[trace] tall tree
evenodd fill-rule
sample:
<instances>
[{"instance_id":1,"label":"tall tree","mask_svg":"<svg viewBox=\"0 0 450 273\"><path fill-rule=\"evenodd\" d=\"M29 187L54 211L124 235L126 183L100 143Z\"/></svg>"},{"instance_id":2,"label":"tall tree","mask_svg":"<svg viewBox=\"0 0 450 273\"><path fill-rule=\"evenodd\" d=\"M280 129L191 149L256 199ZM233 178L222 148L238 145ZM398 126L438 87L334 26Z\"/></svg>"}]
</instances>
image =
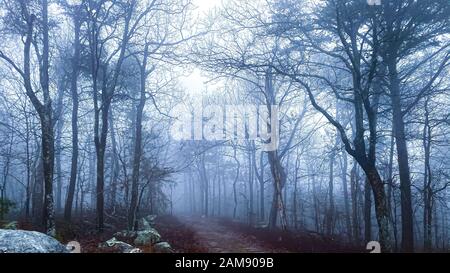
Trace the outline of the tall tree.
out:
<instances>
[{"instance_id":1,"label":"tall tree","mask_svg":"<svg viewBox=\"0 0 450 273\"><path fill-rule=\"evenodd\" d=\"M380 15L381 44L380 53L387 68L388 86L391 100L394 134L397 151L397 161L399 169L401 201L402 237L402 250L410 252L414 251L414 232L410 168L408 155L407 138L405 122L405 116L423 96L430 92L432 86L450 60L450 53L445 55L440 66L431 78L416 94L416 98L409 102L405 103L405 97L402 93L402 81L407 83L414 71L420 67L416 65L408 68L406 73L402 73L400 62L405 61L419 50L427 48L437 48L431 55L427 55L424 60L419 60L419 64L430 58L434 58L439 52L448 48L449 44L440 42L440 37L449 30L450 9L447 1L443 0L423 1L396 0L392 1L384 1L381 6Z\"/></svg>"},{"instance_id":2,"label":"tall tree","mask_svg":"<svg viewBox=\"0 0 450 273\"><path fill-rule=\"evenodd\" d=\"M81 26L83 22L82 16L83 6L81 5L69 6L69 11L72 18L74 30L73 47L73 53L71 65L70 86L70 90L72 101L72 118L71 122L72 132L72 155L70 177L64 213L64 219L71 222L72 208L76 185L78 169L78 155L79 151L78 144L78 110L79 106L78 89L78 80L80 68L80 55L81 47L80 36Z\"/></svg>"},{"instance_id":3,"label":"tall tree","mask_svg":"<svg viewBox=\"0 0 450 273\"><path fill-rule=\"evenodd\" d=\"M378 29L367 19L374 18L373 12L367 9L366 3L350 1L338 1L330 0L319 10L311 24L306 24L295 12L301 13L301 4L292 2L277 6L278 12L274 18L276 28L268 30L274 35L285 37L293 46L287 50L288 56L280 61L276 71L282 74L288 76L305 90L313 107L323 115L338 131L347 153L353 157L364 171L369 182L374 196L375 209L379 232L380 241L383 251L391 252L391 243L386 193L376 162L376 147L378 139L378 119L379 95L374 94L372 84L377 71L378 55ZM348 138L348 128L344 127L326 107L322 106L314 89L325 88L338 99L353 107L353 122L354 130L353 141ZM300 60L296 53L307 49L312 53L317 52L325 56L318 60L323 66L321 71L303 69L302 63L317 65L317 60ZM350 81L352 92L348 92L340 85L343 79ZM329 45L330 40L337 45L334 50L329 50L325 44ZM328 74L322 74L329 69L335 70L335 78ZM332 60L343 65L338 68L334 65L326 65ZM369 37L371 48L367 50L365 46ZM366 39L359 39L361 31ZM297 28L298 24L304 25L302 29ZM327 34L324 40L321 31Z\"/></svg>"},{"instance_id":4,"label":"tall tree","mask_svg":"<svg viewBox=\"0 0 450 273\"><path fill-rule=\"evenodd\" d=\"M91 65L91 73L93 90L94 112L94 140L96 151L97 161L96 190L97 224L99 232L103 232L104 227L104 223L105 157L106 146L108 131L108 116L113 97L115 93L121 71L122 62L124 62L126 49L132 33L137 24L131 24L131 19L136 7L136 0L124 3L124 12L119 6L117 2L109 3L102 1L89 1L86 6L88 14L88 21L89 41ZM106 59L104 57L107 53L105 47L110 41L110 37L102 37L103 31L109 24L119 24L119 22L114 20L123 20L123 25L120 27L122 31L119 35L120 42L112 52ZM108 17L109 13L113 8L117 8L118 14L116 18ZM114 65L111 63L117 52L118 53L117 60ZM117 35L116 32L111 35ZM101 81L100 93L99 87ZM111 66L112 71L109 70Z\"/></svg>"},{"instance_id":5,"label":"tall tree","mask_svg":"<svg viewBox=\"0 0 450 273\"><path fill-rule=\"evenodd\" d=\"M40 0L40 10L41 18L38 19L34 12L35 10L30 9L31 4L28 1L20 0L15 8L19 8L21 18L16 20L22 20L26 28L19 28L20 33L25 37L24 41L23 58L23 69L18 66L15 61L10 58L2 51L0 51L0 57L13 67L16 72L22 77L26 93L33 105L39 117L41 128L41 148L43 165L44 185L44 194L43 221L47 235L55 236L56 232L55 226L54 215L53 185L54 163L54 154L53 111L50 94L49 69L49 32L48 9L48 0ZM39 76L42 93L42 99L38 98L33 86L31 78L31 48L33 44L35 49L39 63ZM42 41L42 53L38 45L39 40ZM42 32L35 32L35 29L39 29L37 25L38 24ZM40 37L38 41L36 36Z\"/></svg>"}]
</instances>

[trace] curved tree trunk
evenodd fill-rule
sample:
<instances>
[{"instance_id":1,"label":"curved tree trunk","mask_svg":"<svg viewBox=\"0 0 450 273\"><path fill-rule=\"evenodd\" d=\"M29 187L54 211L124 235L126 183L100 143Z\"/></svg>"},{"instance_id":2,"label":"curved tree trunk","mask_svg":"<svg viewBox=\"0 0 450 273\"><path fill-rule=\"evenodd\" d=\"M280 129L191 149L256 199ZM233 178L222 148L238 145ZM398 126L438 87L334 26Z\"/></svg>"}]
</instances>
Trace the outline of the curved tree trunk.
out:
<instances>
[{"instance_id":1,"label":"curved tree trunk","mask_svg":"<svg viewBox=\"0 0 450 273\"><path fill-rule=\"evenodd\" d=\"M277 151L269 151L268 154L269 162L274 184L274 190L272 203L270 216L269 221L269 228L275 228L277 224L278 213L280 213L280 219L282 231L287 229L287 222L286 218L284 202L283 201L282 190L286 181L286 175L284 169L281 165L280 159L279 159Z\"/></svg>"}]
</instances>

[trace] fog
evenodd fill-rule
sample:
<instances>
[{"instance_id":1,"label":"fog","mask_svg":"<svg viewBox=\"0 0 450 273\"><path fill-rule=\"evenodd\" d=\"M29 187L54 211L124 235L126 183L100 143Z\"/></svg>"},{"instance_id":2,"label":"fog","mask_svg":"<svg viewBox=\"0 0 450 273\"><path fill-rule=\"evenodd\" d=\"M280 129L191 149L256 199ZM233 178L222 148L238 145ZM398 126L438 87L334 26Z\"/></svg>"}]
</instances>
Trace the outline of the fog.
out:
<instances>
[{"instance_id":1,"label":"fog","mask_svg":"<svg viewBox=\"0 0 450 273\"><path fill-rule=\"evenodd\" d=\"M100 234L120 222L129 230L137 229L139 219L149 214L173 216L181 221L228 221L253 228L296 233L316 233L352 246L363 246L371 241L379 241L385 252L449 251L450 117L449 67L450 63L450 7L447 0L414 1L404 0L381 1L380 5L362 0L255 0L101 0L28 0L1 0L0 6L0 224L14 220L27 223L34 229L56 237L60 223L90 222Z\"/></svg>"}]
</instances>

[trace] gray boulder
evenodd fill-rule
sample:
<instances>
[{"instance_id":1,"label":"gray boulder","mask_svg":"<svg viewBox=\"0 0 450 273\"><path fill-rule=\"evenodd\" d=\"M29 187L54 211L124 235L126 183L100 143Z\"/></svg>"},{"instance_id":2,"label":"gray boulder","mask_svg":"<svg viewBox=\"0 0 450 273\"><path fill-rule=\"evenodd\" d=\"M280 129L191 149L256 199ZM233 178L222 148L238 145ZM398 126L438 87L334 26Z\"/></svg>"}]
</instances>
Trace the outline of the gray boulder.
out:
<instances>
[{"instance_id":1,"label":"gray boulder","mask_svg":"<svg viewBox=\"0 0 450 273\"><path fill-rule=\"evenodd\" d=\"M155 225L155 221L157 217L157 215L151 214L152 215L148 215L144 217L152 227L153 226Z\"/></svg>"},{"instance_id":2,"label":"gray boulder","mask_svg":"<svg viewBox=\"0 0 450 273\"><path fill-rule=\"evenodd\" d=\"M267 223L266 223L262 221L258 222L254 225L255 228L260 229L266 229L268 227Z\"/></svg>"},{"instance_id":3,"label":"gray boulder","mask_svg":"<svg viewBox=\"0 0 450 273\"><path fill-rule=\"evenodd\" d=\"M152 228L152 227L148 221L147 221L145 217L144 217L139 220L139 229L142 230L147 230Z\"/></svg>"},{"instance_id":4,"label":"gray boulder","mask_svg":"<svg viewBox=\"0 0 450 273\"><path fill-rule=\"evenodd\" d=\"M99 245L100 248L108 248L113 249L121 253L141 253L142 251L138 248L136 248L124 242L117 240L114 236L113 238L109 240L104 243Z\"/></svg>"},{"instance_id":5,"label":"gray boulder","mask_svg":"<svg viewBox=\"0 0 450 273\"><path fill-rule=\"evenodd\" d=\"M137 236L134 241L134 244L137 245L152 245L161 241L161 236L156 229L150 228L150 229L139 231L137 232Z\"/></svg>"},{"instance_id":6,"label":"gray boulder","mask_svg":"<svg viewBox=\"0 0 450 273\"><path fill-rule=\"evenodd\" d=\"M155 220L157 216L152 214L153 215L148 215L144 217L142 217L139 221L139 229L142 230L147 230L155 226Z\"/></svg>"},{"instance_id":7,"label":"gray boulder","mask_svg":"<svg viewBox=\"0 0 450 273\"><path fill-rule=\"evenodd\" d=\"M117 237L128 238L126 239L132 238L137 236L137 232L135 231L124 230L122 231L121 231L114 233L114 236Z\"/></svg>"},{"instance_id":8,"label":"gray boulder","mask_svg":"<svg viewBox=\"0 0 450 273\"><path fill-rule=\"evenodd\" d=\"M153 246L154 248L155 253L172 253L174 252L169 243L165 242L160 242L158 243L157 243Z\"/></svg>"},{"instance_id":9,"label":"gray boulder","mask_svg":"<svg viewBox=\"0 0 450 273\"><path fill-rule=\"evenodd\" d=\"M69 253L65 246L59 242L55 239L42 233L34 231L12 230L0 229L0 253Z\"/></svg>"}]
</instances>

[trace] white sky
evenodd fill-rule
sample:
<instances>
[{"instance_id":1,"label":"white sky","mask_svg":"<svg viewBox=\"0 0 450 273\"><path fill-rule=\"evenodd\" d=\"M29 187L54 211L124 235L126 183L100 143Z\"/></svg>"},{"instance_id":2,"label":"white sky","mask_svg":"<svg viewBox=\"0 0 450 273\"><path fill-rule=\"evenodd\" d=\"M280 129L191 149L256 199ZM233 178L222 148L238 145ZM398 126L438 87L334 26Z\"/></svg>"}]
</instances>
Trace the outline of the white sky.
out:
<instances>
[{"instance_id":1,"label":"white sky","mask_svg":"<svg viewBox=\"0 0 450 273\"><path fill-rule=\"evenodd\" d=\"M186 92L191 93L199 93L206 89L205 83L208 79L206 78L201 75L201 70L197 68L195 68L190 75L181 78L181 82Z\"/></svg>"},{"instance_id":2,"label":"white sky","mask_svg":"<svg viewBox=\"0 0 450 273\"><path fill-rule=\"evenodd\" d=\"M181 77L181 82L186 92L197 94L200 93L206 89L205 82L209 79L201 75L202 73L200 69L194 68L191 74L185 77ZM223 0L192 0L194 5L197 7L196 11L201 15L205 15L208 11L215 7L220 6Z\"/></svg>"},{"instance_id":3,"label":"white sky","mask_svg":"<svg viewBox=\"0 0 450 273\"><path fill-rule=\"evenodd\" d=\"M221 4L222 0L193 0L193 4L198 7L199 11L203 11L201 12L207 11L212 8L216 6Z\"/></svg>"}]
</instances>

